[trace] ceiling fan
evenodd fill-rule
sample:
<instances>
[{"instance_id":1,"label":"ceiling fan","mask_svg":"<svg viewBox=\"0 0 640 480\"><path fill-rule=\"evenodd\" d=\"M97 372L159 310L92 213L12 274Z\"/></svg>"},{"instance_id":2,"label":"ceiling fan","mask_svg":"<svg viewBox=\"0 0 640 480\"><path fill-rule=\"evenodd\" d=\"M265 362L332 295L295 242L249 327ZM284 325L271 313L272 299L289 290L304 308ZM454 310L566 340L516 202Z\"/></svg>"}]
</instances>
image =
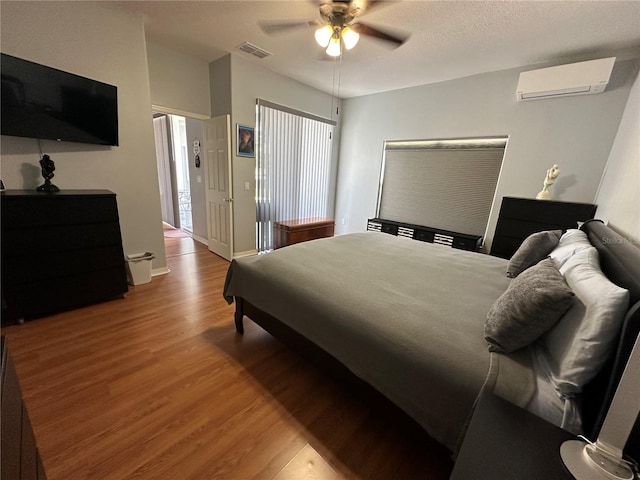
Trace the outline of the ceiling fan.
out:
<instances>
[{"instance_id":1,"label":"ceiling fan","mask_svg":"<svg viewBox=\"0 0 640 480\"><path fill-rule=\"evenodd\" d=\"M358 42L361 35L372 37L386 42L396 48L400 46L407 41L409 35L401 35L389 33L355 20L373 8L388 2L371 0L367 2L355 0L328 0L320 3L319 8L319 13L322 20L314 20L306 22L281 22L277 23L263 22L259 25L265 33L270 34L281 33L301 27L312 27L316 29L315 36L316 42L325 49L327 55L335 57L340 56L342 52L342 46L348 50L352 49Z\"/></svg>"}]
</instances>

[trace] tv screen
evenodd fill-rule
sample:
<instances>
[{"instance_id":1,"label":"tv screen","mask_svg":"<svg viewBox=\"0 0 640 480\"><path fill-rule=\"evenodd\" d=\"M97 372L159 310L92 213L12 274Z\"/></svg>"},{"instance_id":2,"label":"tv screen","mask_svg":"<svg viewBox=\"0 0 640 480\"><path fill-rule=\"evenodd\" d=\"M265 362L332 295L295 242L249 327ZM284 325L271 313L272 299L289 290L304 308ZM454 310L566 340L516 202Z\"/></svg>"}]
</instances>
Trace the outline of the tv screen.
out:
<instances>
[{"instance_id":1,"label":"tv screen","mask_svg":"<svg viewBox=\"0 0 640 480\"><path fill-rule=\"evenodd\" d=\"M0 60L1 84L1 134L5 135L53 140L117 146L118 138L117 87L11 56L3 53Z\"/></svg>"}]
</instances>

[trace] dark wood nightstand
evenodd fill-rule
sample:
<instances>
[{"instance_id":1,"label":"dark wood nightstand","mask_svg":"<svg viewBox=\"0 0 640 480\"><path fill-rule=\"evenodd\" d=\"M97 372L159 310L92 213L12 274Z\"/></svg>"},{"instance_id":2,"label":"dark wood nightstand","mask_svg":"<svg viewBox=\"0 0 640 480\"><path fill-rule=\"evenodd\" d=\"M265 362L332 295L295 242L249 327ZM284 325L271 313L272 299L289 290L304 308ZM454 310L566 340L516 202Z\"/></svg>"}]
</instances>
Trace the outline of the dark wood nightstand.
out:
<instances>
[{"instance_id":1,"label":"dark wood nightstand","mask_svg":"<svg viewBox=\"0 0 640 480\"><path fill-rule=\"evenodd\" d=\"M0 478L10 480L46 480L46 476L22 394L15 367L7 346L4 335L0 340L1 370L0 374L1 420L0 467Z\"/></svg>"},{"instance_id":2,"label":"dark wood nightstand","mask_svg":"<svg viewBox=\"0 0 640 480\"><path fill-rule=\"evenodd\" d=\"M565 440L576 439L574 435L501 398L489 393L483 393L480 398L449 480L574 480L572 476L565 467L560 456L560 446Z\"/></svg>"},{"instance_id":3,"label":"dark wood nightstand","mask_svg":"<svg viewBox=\"0 0 640 480\"><path fill-rule=\"evenodd\" d=\"M491 255L507 259L511 257L519 247L524 239L533 233L545 230L566 230L572 228L578 228L578 223L594 218L597 206L593 204L547 200L541 200L525 198L503 197L501 207L491 247Z\"/></svg>"}]
</instances>

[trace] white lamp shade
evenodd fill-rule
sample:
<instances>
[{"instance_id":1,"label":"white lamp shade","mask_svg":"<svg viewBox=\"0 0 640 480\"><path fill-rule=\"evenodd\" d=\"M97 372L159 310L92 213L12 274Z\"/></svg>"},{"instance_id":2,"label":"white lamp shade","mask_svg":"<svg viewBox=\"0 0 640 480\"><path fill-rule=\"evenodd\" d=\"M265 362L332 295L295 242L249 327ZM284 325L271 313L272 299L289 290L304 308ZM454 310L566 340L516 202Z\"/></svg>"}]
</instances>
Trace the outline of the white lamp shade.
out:
<instances>
[{"instance_id":1,"label":"white lamp shade","mask_svg":"<svg viewBox=\"0 0 640 480\"><path fill-rule=\"evenodd\" d=\"M326 48L329 44L333 34L333 28L329 25L325 25L315 31L315 37L316 41L321 47Z\"/></svg>"},{"instance_id":2,"label":"white lamp shade","mask_svg":"<svg viewBox=\"0 0 640 480\"><path fill-rule=\"evenodd\" d=\"M342 38L344 42L345 48L348 50L352 49L359 41L359 34L349 27L347 26L342 29Z\"/></svg>"},{"instance_id":3,"label":"white lamp shade","mask_svg":"<svg viewBox=\"0 0 640 480\"><path fill-rule=\"evenodd\" d=\"M340 37L336 35L331 38L327 48L326 51L327 55L336 57L340 56L341 52Z\"/></svg>"}]
</instances>

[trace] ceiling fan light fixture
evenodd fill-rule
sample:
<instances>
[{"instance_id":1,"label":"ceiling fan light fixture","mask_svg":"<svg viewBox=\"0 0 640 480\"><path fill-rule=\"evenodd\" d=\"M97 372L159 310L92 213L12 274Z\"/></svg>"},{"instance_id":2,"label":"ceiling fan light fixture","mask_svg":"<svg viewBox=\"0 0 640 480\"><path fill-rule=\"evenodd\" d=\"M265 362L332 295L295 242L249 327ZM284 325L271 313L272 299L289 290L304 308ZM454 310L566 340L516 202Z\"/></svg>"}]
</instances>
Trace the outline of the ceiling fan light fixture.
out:
<instances>
[{"instance_id":1,"label":"ceiling fan light fixture","mask_svg":"<svg viewBox=\"0 0 640 480\"><path fill-rule=\"evenodd\" d=\"M329 25L325 25L315 31L315 37L316 41L321 47L326 48L329 44L334 32L333 33L333 28Z\"/></svg>"},{"instance_id":2,"label":"ceiling fan light fixture","mask_svg":"<svg viewBox=\"0 0 640 480\"><path fill-rule=\"evenodd\" d=\"M358 33L348 26L345 26L342 30L341 34L344 42L345 48L348 50L352 49L358 43L360 36Z\"/></svg>"},{"instance_id":3,"label":"ceiling fan light fixture","mask_svg":"<svg viewBox=\"0 0 640 480\"><path fill-rule=\"evenodd\" d=\"M341 52L340 37L339 35L333 35L330 40L326 50L326 54L330 56L336 57L340 56Z\"/></svg>"}]
</instances>

